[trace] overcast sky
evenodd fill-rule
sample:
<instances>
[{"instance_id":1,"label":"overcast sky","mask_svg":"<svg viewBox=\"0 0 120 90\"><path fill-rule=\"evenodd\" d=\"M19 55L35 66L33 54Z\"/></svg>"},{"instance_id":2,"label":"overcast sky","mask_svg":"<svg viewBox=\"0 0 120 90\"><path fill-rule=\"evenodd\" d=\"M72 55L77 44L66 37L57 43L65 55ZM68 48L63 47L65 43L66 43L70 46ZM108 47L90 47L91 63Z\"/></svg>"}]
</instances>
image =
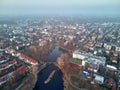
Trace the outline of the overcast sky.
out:
<instances>
[{"instance_id":1,"label":"overcast sky","mask_svg":"<svg viewBox=\"0 0 120 90\"><path fill-rule=\"evenodd\" d=\"M0 14L3 15L10 15L15 14L17 15L24 14L22 15L27 14L59 14L64 15L69 14L67 15L71 14L75 14L92 15L114 15L119 16L120 14L120 0L0 0Z\"/></svg>"}]
</instances>

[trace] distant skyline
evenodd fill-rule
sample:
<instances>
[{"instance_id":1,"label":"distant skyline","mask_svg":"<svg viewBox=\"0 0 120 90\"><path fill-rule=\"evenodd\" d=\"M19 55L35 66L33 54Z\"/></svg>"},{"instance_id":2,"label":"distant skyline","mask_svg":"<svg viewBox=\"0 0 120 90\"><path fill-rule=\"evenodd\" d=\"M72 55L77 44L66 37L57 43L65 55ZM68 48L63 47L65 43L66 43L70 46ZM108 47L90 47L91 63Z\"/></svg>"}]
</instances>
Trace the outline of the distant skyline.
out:
<instances>
[{"instance_id":1,"label":"distant skyline","mask_svg":"<svg viewBox=\"0 0 120 90\"><path fill-rule=\"evenodd\" d=\"M119 16L120 14L120 0L0 0L0 15L39 15L43 14L52 15L56 14L59 15L81 15L79 14L84 15L101 15L108 16L106 15L115 16Z\"/></svg>"}]
</instances>

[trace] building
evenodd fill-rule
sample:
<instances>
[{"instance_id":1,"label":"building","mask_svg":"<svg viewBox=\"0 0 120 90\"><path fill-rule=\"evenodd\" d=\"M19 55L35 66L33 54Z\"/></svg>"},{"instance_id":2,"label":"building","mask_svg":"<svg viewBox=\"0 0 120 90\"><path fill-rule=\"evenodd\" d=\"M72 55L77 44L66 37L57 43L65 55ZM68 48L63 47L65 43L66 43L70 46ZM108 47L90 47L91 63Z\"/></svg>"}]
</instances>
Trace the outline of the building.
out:
<instances>
[{"instance_id":1,"label":"building","mask_svg":"<svg viewBox=\"0 0 120 90\"><path fill-rule=\"evenodd\" d=\"M77 50L73 52L73 58L75 58L83 60L85 59L85 53L80 52Z\"/></svg>"},{"instance_id":2,"label":"building","mask_svg":"<svg viewBox=\"0 0 120 90\"><path fill-rule=\"evenodd\" d=\"M120 72L118 72L118 78L117 85L120 90Z\"/></svg>"},{"instance_id":3,"label":"building","mask_svg":"<svg viewBox=\"0 0 120 90\"><path fill-rule=\"evenodd\" d=\"M106 62L106 58L105 57L95 56L93 54L84 52L85 51L77 50L73 52L73 58L81 59L82 60L88 63L90 63L99 64L100 66L100 64L104 66Z\"/></svg>"},{"instance_id":4,"label":"building","mask_svg":"<svg viewBox=\"0 0 120 90\"><path fill-rule=\"evenodd\" d=\"M38 62L35 60L23 54L18 52L13 49L8 48L4 51L7 53L11 54L13 56L17 57L21 60L32 65L38 65Z\"/></svg>"},{"instance_id":5,"label":"building","mask_svg":"<svg viewBox=\"0 0 120 90\"><path fill-rule=\"evenodd\" d=\"M120 51L120 47L116 47L116 51Z\"/></svg>"},{"instance_id":6,"label":"building","mask_svg":"<svg viewBox=\"0 0 120 90\"><path fill-rule=\"evenodd\" d=\"M94 56L93 54L84 52L85 51L77 50L73 52L73 58L76 58L82 60L82 65L89 69L90 70L95 71L93 72L97 72L99 69L99 65L101 65L105 66L106 62L106 58L104 57Z\"/></svg>"},{"instance_id":7,"label":"building","mask_svg":"<svg viewBox=\"0 0 120 90\"><path fill-rule=\"evenodd\" d=\"M112 46L111 44L104 43L104 48L108 50L111 50Z\"/></svg>"},{"instance_id":8,"label":"building","mask_svg":"<svg viewBox=\"0 0 120 90\"><path fill-rule=\"evenodd\" d=\"M38 65L38 62L35 60L23 54L22 53L19 57L19 59L23 61L32 65Z\"/></svg>"},{"instance_id":9,"label":"building","mask_svg":"<svg viewBox=\"0 0 120 90\"><path fill-rule=\"evenodd\" d=\"M94 79L97 83L102 84L104 83L104 77L99 75L95 75L95 79Z\"/></svg>"}]
</instances>

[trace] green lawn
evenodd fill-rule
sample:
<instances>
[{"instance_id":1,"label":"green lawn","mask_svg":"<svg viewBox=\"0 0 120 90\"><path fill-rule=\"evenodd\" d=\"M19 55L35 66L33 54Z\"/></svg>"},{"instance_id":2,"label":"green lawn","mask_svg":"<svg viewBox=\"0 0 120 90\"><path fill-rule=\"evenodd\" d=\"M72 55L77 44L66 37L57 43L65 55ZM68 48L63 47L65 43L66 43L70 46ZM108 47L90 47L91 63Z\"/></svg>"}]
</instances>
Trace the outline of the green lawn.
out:
<instances>
[{"instance_id":1,"label":"green lawn","mask_svg":"<svg viewBox=\"0 0 120 90\"><path fill-rule=\"evenodd\" d=\"M69 61L72 62L77 63L75 64L80 64L81 65L82 64L82 60L74 58L70 58Z\"/></svg>"}]
</instances>

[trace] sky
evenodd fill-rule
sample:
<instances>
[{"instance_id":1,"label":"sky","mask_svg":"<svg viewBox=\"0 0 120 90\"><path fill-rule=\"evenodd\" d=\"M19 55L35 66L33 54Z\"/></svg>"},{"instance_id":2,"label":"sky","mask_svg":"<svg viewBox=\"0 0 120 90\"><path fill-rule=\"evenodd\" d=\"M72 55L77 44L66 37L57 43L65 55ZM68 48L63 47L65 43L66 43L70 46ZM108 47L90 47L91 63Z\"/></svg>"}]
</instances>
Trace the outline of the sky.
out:
<instances>
[{"instance_id":1,"label":"sky","mask_svg":"<svg viewBox=\"0 0 120 90\"><path fill-rule=\"evenodd\" d=\"M119 16L120 14L120 0L0 0L0 15L20 15L24 14L22 15L39 14L50 14L67 15L75 15L73 14L77 15L81 14L82 15L110 15Z\"/></svg>"}]
</instances>

